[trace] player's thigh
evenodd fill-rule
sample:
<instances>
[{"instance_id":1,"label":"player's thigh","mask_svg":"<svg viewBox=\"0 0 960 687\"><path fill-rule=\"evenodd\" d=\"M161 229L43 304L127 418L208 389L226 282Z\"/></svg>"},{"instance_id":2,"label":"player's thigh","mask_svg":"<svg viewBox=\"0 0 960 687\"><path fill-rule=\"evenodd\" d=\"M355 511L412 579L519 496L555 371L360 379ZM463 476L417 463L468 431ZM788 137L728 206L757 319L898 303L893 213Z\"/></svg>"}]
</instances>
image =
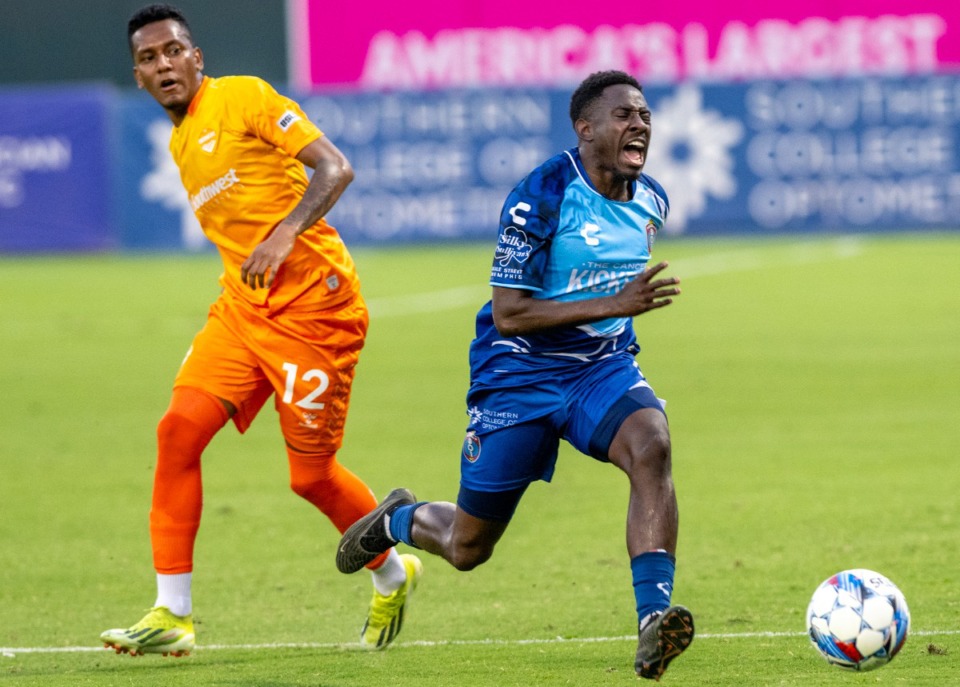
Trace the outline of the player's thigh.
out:
<instances>
[{"instance_id":1,"label":"player's thigh","mask_svg":"<svg viewBox=\"0 0 960 687\"><path fill-rule=\"evenodd\" d=\"M570 420L564 437L581 452L603 461L609 460L609 452L612 443L626 420L637 411L643 409L656 409L663 418L663 405L632 359L625 357L621 359L611 359L597 364L572 390L569 400Z\"/></svg>"},{"instance_id":2,"label":"player's thigh","mask_svg":"<svg viewBox=\"0 0 960 687\"><path fill-rule=\"evenodd\" d=\"M258 351L264 371L270 378L276 392L275 403L284 436L291 447L306 452L335 452L341 446L356 367L364 342L367 321L365 307L350 307L342 309L283 318L268 340L262 343Z\"/></svg>"},{"instance_id":3,"label":"player's thigh","mask_svg":"<svg viewBox=\"0 0 960 687\"><path fill-rule=\"evenodd\" d=\"M466 434L461 455L461 484L457 502L458 508L473 517L484 521L509 522L523 494L530 483L537 480L549 481L553 474L558 452L560 433L554 421L549 416L479 434L471 431Z\"/></svg>"},{"instance_id":4,"label":"player's thigh","mask_svg":"<svg viewBox=\"0 0 960 687\"><path fill-rule=\"evenodd\" d=\"M222 300L218 300L211 308L206 324L195 337L175 377L174 386L187 386L200 389L228 402L237 409L233 419L240 431L245 431L272 391L272 386L262 370L258 358L252 351L241 334L244 325Z\"/></svg>"}]
</instances>

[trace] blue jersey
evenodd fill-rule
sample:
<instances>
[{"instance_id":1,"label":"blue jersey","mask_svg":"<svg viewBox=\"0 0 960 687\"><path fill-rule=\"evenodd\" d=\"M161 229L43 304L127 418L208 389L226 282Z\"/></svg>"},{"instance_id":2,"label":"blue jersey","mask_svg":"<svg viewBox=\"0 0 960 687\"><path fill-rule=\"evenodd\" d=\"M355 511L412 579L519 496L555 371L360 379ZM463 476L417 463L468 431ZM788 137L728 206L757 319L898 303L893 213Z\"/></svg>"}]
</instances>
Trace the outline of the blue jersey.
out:
<instances>
[{"instance_id":1,"label":"blue jersey","mask_svg":"<svg viewBox=\"0 0 960 687\"><path fill-rule=\"evenodd\" d=\"M572 148L546 161L523 179L507 197L501 215L499 235L490 281L491 286L529 290L535 298L569 301L612 295L643 271L649 261L654 238L668 216L669 204L663 188L652 178L643 174L634 184L633 198L623 202L609 200L596 190L583 167L577 148ZM631 317L612 318L520 337L502 337L494 326L490 301L477 314L476 336L471 347L471 365L476 383L485 371L495 373L509 369L529 369L532 363L549 367L602 359L623 352L638 352Z\"/></svg>"}]
</instances>

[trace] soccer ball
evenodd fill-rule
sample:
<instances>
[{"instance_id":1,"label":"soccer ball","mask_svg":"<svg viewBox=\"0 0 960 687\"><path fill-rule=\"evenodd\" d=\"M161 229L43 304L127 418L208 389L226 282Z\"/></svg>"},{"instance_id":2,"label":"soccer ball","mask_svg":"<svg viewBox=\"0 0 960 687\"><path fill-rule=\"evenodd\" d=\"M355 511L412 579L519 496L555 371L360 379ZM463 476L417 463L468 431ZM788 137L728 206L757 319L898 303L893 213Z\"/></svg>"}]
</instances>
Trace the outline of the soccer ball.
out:
<instances>
[{"instance_id":1,"label":"soccer ball","mask_svg":"<svg viewBox=\"0 0 960 687\"><path fill-rule=\"evenodd\" d=\"M900 651L906 639L910 621L909 610L904 596L895 584L879 573L864 569L851 569L833 575L817 587L808 606L806 617L807 632L814 646L830 664L851 670L870 670L885 665Z\"/></svg>"}]
</instances>

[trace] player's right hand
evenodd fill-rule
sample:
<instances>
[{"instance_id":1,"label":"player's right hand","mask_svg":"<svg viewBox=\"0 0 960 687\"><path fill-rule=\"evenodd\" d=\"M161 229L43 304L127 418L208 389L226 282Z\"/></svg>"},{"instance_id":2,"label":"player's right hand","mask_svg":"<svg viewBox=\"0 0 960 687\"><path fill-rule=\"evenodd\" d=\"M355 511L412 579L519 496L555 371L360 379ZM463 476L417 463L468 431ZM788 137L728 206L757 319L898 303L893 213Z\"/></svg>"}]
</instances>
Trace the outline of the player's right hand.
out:
<instances>
[{"instance_id":1,"label":"player's right hand","mask_svg":"<svg viewBox=\"0 0 960 687\"><path fill-rule=\"evenodd\" d=\"M654 278L668 267L668 263L663 261L647 269L625 285L614 297L622 304L626 315L635 316L651 310L669 305L673 302L673 298L682 292L677 286L681 281L676 277L669 277L658 279Z\"/></svg>"}]
</instances>

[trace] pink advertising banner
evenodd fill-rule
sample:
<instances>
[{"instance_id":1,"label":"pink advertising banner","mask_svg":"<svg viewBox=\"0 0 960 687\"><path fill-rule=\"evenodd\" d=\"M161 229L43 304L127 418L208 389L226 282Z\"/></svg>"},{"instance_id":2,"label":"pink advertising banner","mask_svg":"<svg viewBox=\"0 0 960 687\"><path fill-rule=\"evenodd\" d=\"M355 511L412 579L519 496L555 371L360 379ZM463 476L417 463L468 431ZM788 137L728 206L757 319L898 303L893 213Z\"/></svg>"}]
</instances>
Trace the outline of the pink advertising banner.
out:
<instances>
[{"instance_id":1,"label":"pink advertising banner","mask_svg":"<svg viewBox=\"0 0 960 687\"><path fill-rule=\"evenodd\" d=\"M960 1L951 0L789 0L773 4L765 0L741 0L735 4L697 0L651 3L586 4L581 1L519 2L515 0L449 0L334 2L319 0L288 0L291 54L291 84L302 89L339 85L369 89L422 89L491 86L564 86L576 83L591 72L604 69L626 69L645 83L716 82L775 79L923 74L960 70Z\"/></svg>"}]
</instances>

